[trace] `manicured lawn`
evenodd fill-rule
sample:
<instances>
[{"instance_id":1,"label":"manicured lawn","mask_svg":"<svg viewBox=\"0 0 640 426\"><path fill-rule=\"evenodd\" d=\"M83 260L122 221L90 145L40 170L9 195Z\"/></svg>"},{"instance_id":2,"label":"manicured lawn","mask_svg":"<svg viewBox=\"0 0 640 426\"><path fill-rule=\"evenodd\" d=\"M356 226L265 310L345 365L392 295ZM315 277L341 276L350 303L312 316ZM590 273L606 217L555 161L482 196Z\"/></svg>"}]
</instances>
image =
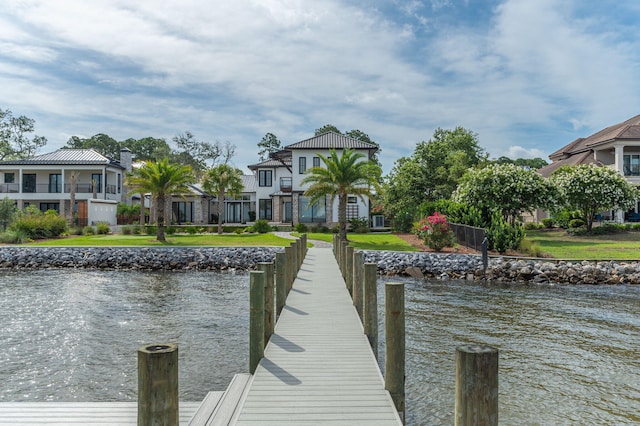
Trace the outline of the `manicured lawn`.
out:
<instances>
[{"instance_id":1,"label":"manicured lawn","mask_svg":"<svg viewBox=\"0 0 640 426\"><path fill-rule=\"evenodd\" d=\"M73 236L57 239L39 241L24 245L53 246L288 246L292 240L279 237L271 233L264 234L221 234L201 234L191 235L185 234L167 235L167 243L161 243L155 240L155 236L145 235L101 235Z\"/></svg>"},{"instance_id":2,"label":"manicured lawn","mask_svg":"<svg viewBox=\"0 0 640 426\"><path fill-rule=\"evenodd\" d=\"M598 236L570 236L564 231L537 231L527 231L527 239L538 245L542 252L551 257L561 259L602 260L640 260L640 232L627 232L615 234Z\"/></svg>"},{"instance_id":3,"label":"manicured lawn","mask_svg":"<svg viewBox=\"0 0 640 426\"><path fill-rule=\"evenodd\" d=\"M377 233L357 234L347 233L347 238L356 249L367 250L407 251L417 251L417 249L395 235L387 233ZM308 233L308 240L318 240L332 243L333 234L323 233Z\"/></svg>"}]
</instances>

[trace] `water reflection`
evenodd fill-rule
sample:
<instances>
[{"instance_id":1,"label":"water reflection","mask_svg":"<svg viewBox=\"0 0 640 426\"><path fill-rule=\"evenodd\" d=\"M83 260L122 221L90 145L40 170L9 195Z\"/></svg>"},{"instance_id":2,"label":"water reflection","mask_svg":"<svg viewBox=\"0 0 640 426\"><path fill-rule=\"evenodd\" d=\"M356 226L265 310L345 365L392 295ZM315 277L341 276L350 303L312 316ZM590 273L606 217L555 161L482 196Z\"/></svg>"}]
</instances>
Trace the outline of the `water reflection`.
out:
<instances>
[{"instance_id":1,"label":"water reflection","mask_svg":"<svg viewBox=\"0 0 640 426\"><path fill-rule=\"evenodd\" d=\"M408 419L410 424L439 425L453 425L455 346L467 343L484 343L500 349L500 424L554 425L565 424L637 424L640 420L640 357L637 349L640 344L640 287L626 286L600 287L499 285L479 285L463 282L422 281L406 280L407 348L407 395Z\"/></svg>"}]
</instances>

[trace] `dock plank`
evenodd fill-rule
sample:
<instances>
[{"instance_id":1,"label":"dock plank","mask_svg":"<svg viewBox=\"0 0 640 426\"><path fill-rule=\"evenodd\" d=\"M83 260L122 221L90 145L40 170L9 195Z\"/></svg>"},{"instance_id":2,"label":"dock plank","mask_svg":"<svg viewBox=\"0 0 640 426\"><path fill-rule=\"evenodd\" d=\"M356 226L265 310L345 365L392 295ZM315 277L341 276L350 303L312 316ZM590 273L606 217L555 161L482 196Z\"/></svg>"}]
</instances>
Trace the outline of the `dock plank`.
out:
<instances>
[{"instance_id":1,"label":"dock plank","mask_svg":"<svg viewBox=\"0 0 640 426\"><path fill-rule=\"evenodd\" d=\"M331 250L322 248L311 248L295 281L270 341L265 350L265 356L260 362L236 420L238 425L312 424L317 425L359 424L368 425L402 425L388 392L384 388L384 382L376 361Z\"/></svg>"}]
</instances>

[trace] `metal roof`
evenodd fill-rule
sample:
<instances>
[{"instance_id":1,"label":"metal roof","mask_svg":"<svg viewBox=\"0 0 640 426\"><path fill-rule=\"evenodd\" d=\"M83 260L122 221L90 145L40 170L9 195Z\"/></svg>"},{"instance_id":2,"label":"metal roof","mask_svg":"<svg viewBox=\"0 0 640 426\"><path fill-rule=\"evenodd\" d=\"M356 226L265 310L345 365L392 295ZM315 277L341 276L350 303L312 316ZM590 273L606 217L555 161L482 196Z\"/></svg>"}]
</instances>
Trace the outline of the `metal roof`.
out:
<instances>
[{"instance_id":1,"label":"metal roof","mask_svg":"<svg viewBox=\"0 0 640 426\"><path fill-rule=\"evenodd\" d=\"M53 152L39 155L25 159L0 161L0 165L108 165L124 169L119 162L105 156L92 149L60 149Z\"/></svg>"},{"instance_id":2,"label":"metal roof","mask_svg":"<svg viewBox=\"0 0 640 426\"><path fill-rule=\"evenodd\" d=\"M297 149L341 149L345 148L356 149L366 149L374 152L379 149L376 145L365 142L340 134L333 132L327 132L299 142L289 145L285 147L286 150Z\"/></svg>"},{"instance_id":3,"label":"metal roof","mask_svg":"<svg viewBox=\"0 0 640 426\"><path fill-rule=\"evenodd\" d=\"M247 166L249 169L254 170L261 168L269 168L284 167L291 166L291 159L284 159L284 165L282 161L275 159L269 159L265 161L255 164Z\"/></svg>"},{"instance_id":4,"label":"metal roof","mask_svg":"<svg viewBox=\"0 0 640 426\"><path fill-rule=\"evenodd\" d=\"M256 190L256 180L254 175L242 175L243 192L255 192Z\"/></svg>"}]
</instances>

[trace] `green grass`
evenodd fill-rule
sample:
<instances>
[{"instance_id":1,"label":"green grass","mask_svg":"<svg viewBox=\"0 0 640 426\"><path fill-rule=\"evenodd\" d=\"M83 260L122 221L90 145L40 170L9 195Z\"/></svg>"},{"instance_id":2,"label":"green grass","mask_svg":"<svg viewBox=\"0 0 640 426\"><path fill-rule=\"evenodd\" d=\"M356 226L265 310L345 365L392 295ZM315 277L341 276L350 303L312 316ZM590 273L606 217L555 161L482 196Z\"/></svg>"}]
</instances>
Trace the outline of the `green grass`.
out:
<instances>
[{"instance_id":1,"label":"green grass","mask_svg":"<svg viewBox=\"0 0 640 426\"><path fill-rule=\"evenodd\" d=\"M525 238L537 245L546 256L559 259L602 260L640 260L640 232L624 232L610 235L588 236L570 236L563 230L542 231L538 230L529 230Z\"/></svg>"},{"instance_id":2,"label":"green grass","mask_svg":"<svg viewBox=\"0 0 640 426\"><path fill-rule=\"evenodd\" d=\"M360 234L348 233L347 238L354 248L362 250L376 250L399 251L416 251L418 250L395 235L386 233L374 233ZM332 243L333 234L321 233L308 233L308 240L318 240Z\"/></svg>"},{"instance_id":3,"label":"green grass","mask_svg":"<svg viewBox=\"0 0 640 426\"><path fill-rule=\"evenodd\" d=\"M109 235L70 236L64 238L47 240L24 244L35 246L288 246L292 240L279 237L271 233L264 234L221 234L198 234L194 235L182 234L167 236L167 240L164 244L156 241L155 236L145 235L123 235L119 234Z\"/></svg>"}]
</instances>

